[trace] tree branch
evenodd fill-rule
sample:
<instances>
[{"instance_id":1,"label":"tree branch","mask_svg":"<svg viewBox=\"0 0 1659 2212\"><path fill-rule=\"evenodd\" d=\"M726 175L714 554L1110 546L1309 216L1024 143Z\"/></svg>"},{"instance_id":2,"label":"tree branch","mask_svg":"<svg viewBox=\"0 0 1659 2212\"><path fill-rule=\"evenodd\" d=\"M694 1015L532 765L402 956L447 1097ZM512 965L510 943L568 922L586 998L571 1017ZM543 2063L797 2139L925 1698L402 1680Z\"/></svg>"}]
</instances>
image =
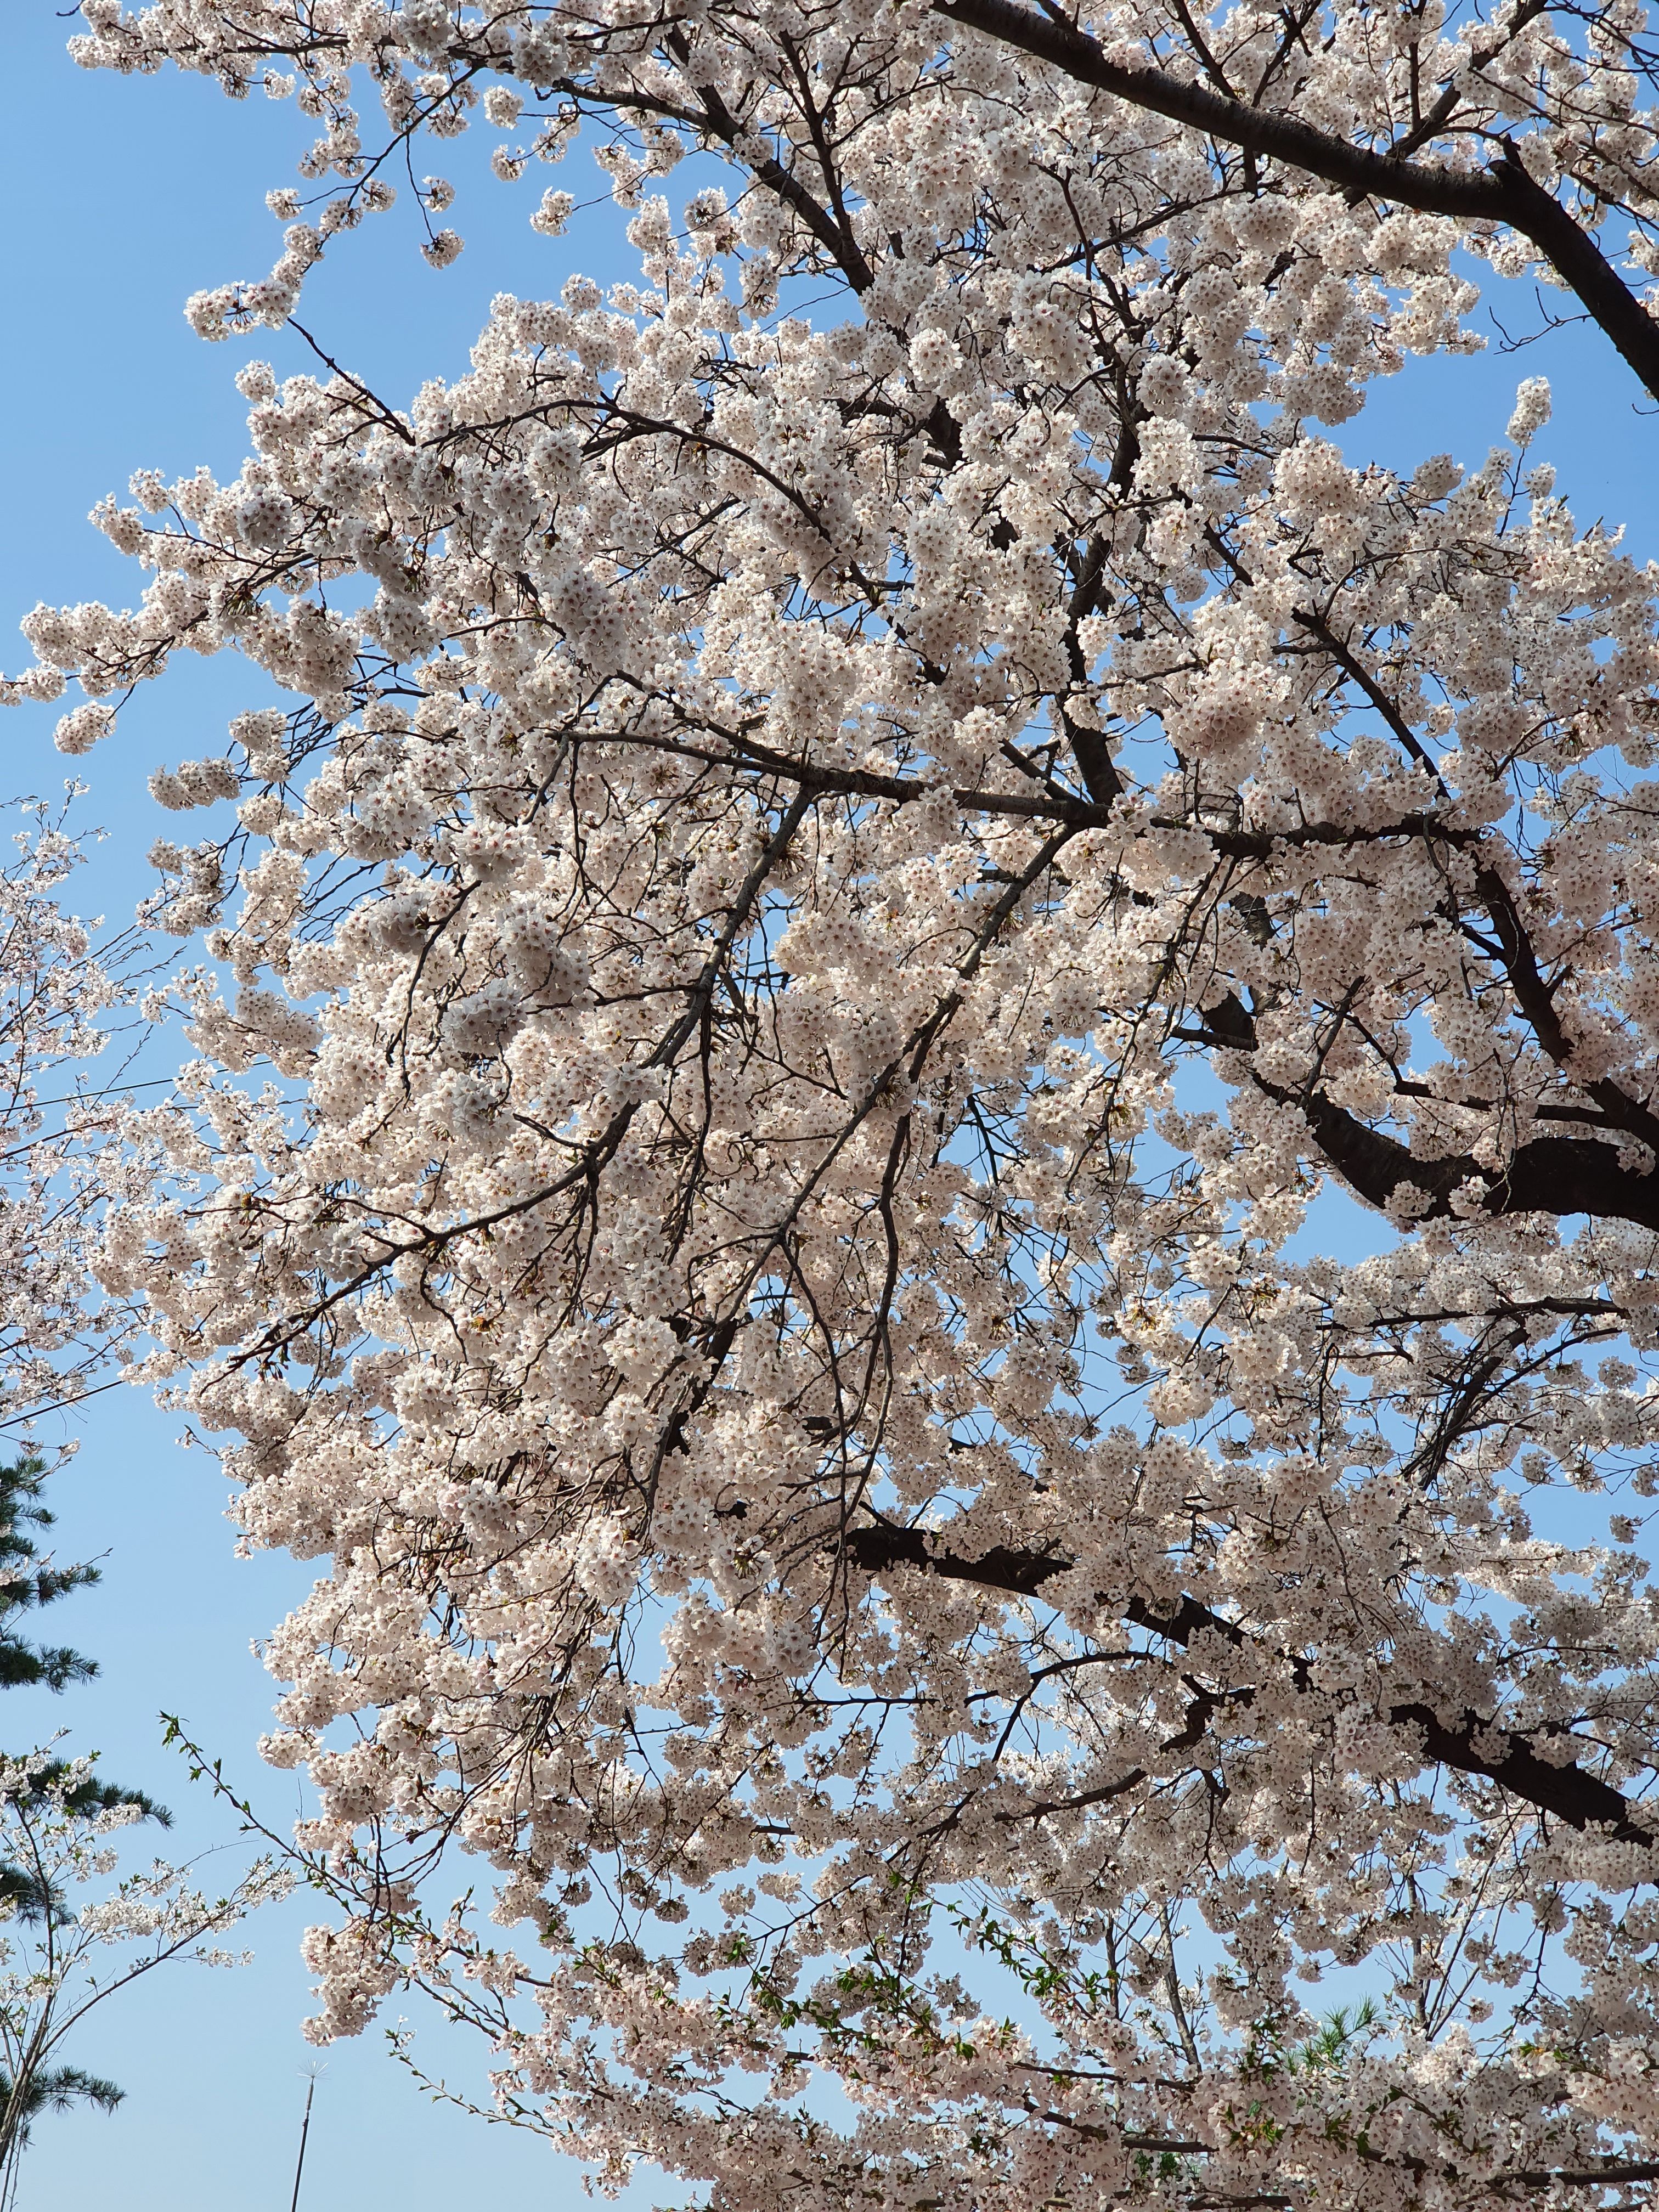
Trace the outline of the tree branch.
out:
<instances>
[{"instance_id":1,"label":"tree branch","mask_svg":"<svg viewBox=\"0 0 1659 2212\"><path fill-rule=\"evenodd\" d=\"M1422 1761L1490 1780L1509 1794L1582 1832L1595 1826L1609 1831L1614 1839L1652 1849L1659 1838L1638 1817L1642 1808L1577 1764L1558 1765L1539 1757L1526 1737L1505 1733L1493 1719L1467 1711L1449 1723L1419 1698L1388 1705L1380 1717L1421 1746ZM1078 1564L1065 1555L999 1547L971 1559L937 1547L923 1529L881 1522L851 1530L844 1539L843 1553L861 1571L881 1577L901 1566L1026 1596L1038 1597L1048 1583ZM1200 1629L1218 1635L1238 1649L1251 1640L1243 1628L1184 1595L1176 1606L1164 1609L1131 1596L1121 1606L1124 1619L1183 1649ZM1313 1687L1309 1662L1280 1653L1299 1691ZM1253 1702L1249 1686L1233 1692L1228 1703L1236 1710Z\"/></svg>"},{"instance_id":2,"label":"tree branch","mask_svg":"<svg viewBox=\"0 0 1659 2212\"><path fill-rule=\"evenodd\" d=\"M1501 222L1528 240L1576 295L1650 392L1659 398L1659 326L1580 224L1528 172L1511 143L1505 141L1499 158L1485 170L1419 163L1354 145L1283 112L1261 109L1155 68L1128 68L1108 59L1098 41L1060 20L1034 14L1012 0L933 0L934 12L1015 48L1131 104L1361 196L1470 222Z\"/></svg>"},{"instance_id":3,"label":"tree branch","mask_svg":"<svg viewBox=\"0 0 1659 2212\"><path fill-rule=\"evenodd\" d=\"M1556 1218L1576 1213L1624 1220L1659 1231L1659 1173L1643 1174L1625 1163L1615 1146L1595 1138L1535 1137L1519 1146L1500 1173L1495 1174L1467 1152L1434 1158L1419 1158L1398 1139L1372 1127L1314 1088L1303 1091L1258 1078L1253 1079L1275 1103L1300 1109L1322 1156L1357 1195L1379 1209L1386 1209L1401 1185L1425 1201L1419 1218L1443 1218L1454 1213L1453 1196L1473 1184L1479 1210L1494 1217L1539 1212ZM1255 1024L1235 994L1231 993L1201 1015L1202 1029L1178 1033L1213 1050L1249 1054L1256 1048ZM1619 1128L1646 1112L1607 1082L1585 1085L1606 1113L1610 1098L1624 1109L1617 1122L1609 1113L1607 1126Z\"/></svg>"}]
</instances>

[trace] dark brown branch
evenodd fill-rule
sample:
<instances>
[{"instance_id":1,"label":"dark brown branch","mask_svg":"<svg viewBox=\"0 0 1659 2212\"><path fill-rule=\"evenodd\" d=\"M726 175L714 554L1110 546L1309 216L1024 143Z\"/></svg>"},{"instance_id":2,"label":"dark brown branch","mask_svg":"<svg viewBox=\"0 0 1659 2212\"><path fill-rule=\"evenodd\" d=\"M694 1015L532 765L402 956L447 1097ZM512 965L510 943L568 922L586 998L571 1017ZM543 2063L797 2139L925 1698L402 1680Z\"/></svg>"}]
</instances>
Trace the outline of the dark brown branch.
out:
<instances>
[{"instance_id":1,"label":"dark brown branch","mask_svg":"<svg viewBox=\"0 0 1659 2212\"><path fill-rule=\"evenodd\" d=\"M1485 169L1457 169L1377 153L1329 134L1286 112L1259 108L1158 69L1126 67L1109 60L1097 40L1052 16L1036 14L1011 0L933 0L936 13L1056 67L1078 82L1096 86L1125 101L1358 195L1462 221L1504 224L1528 240L1573 291L1650 393L1659 398L1659 326L1577 222L1528 173L1511 143L1505 142L1499 159Z\"/></svg>"},{"instance_id":2,"label":"dark brown branch","mask_svg":"<svg viewBox=\"0 0 1659 2212\"><path fill-rule=\"evenodd\" d=\"M1558 1766L1539 1757L1524 1736L1506 1733L1492 1719L1466 1711L1449 1723L1419 1698L1387 1706L1381 1717L1421 1743L1422 1761L1490 1780L1509 1794L1581 1831L1593 1826L1608 1830L1615 1839L1651 1849L1658 1838L1638 1818L1640 1809L1613 1787L1574 1763ZM844 1553L859 1570L879 1577L899 1566L1030 1597L1040 1596L1046 1584L1077 1564L1066 1555L999 1547L971 1559L940 1548L920 1528L881 1522L853 1529L844 1540ZM1250 1641L1245 1630L1184 1595L1177 1605L1163 1608L1131 1596L1122 1606L1123 1618L1183 1650L1200 1630L1217 1634L1238 1649ZM1280 1653L1300 1691L1313 1686L1309 1662ZM1235 1710L1249 1706L1254 1694L1245 1686L1231 1692L1227 1702Z\"/></svg>"},{"instance_id":3,"label":"dark brown branch","mask_svg":"<svg viewBox=\"0 0 1659 2212\"><path fill-rule=\"evenodd\" d=\"M1557 1218L1575 1213L1627 1221L1659 1231L1659 1172L1643 1174L1625 1162L1617 1148L1595 1138L1535 1137L1519 1146L1501 1172L1495 1175L1467 1152L1433 1159L1417 1157L1406 1145L1337 1105L1316 1088L1302 1091L1255 1079L1276 1102L1302 1110L1320 1154L1358 1196L1380 1209L1387 1208L1402 1186L1424 1202L1417 1218L1445 1218L1454 1212L1453 1198L1462 1188L1472 1188L1479 1210L1494 1217L1539 1212ZM1236 994L1231 994L1201 1015L1202 1028L1177 1034L1212 1049L1248 1054L1256 1048L1255 1023ZM1622 1109L1619 1121L1608 1115L1608 1128L1625 1127L1646 1111L1604 1081L1584 1085L1607 1113L1610 1098Z\"/></svg>"},{"instance_id":4,"label":"dark brown branch","mask_svg":"<svg viewBox=\"0 0 1659 2212\"><path fill-rule=\"evenodd\" d=\"M1539 967L1535 951L1509 887L1495 866L1478 867L1474 883L1494 924L1503 967L1517 1005L1547 1054L1565 1073L1576 1050L1554 1002L1558 984L1547 982ZM1356 655L1316 611L1297 608L1293 618L1327 649L1385 720L1406 752L1446 791L1437 769L1391 699ZM1624 1131L1659 1154L1659 1117L1608 1079L1591 1078L1579 1085L1598 1107L1607 1127Z\"/></svg>"},{"instance_id":5,"label":"dark brown branch","mask_svg":"<svg viewBox=\"0 0 1659 2212\"><path fill-rule=\"evenodd\" d=\"M838 222L802 184L771 156L763 156L751 165L757 179L793 210L841 269L854 292L862 295L872 282L872 272L844 217ZM702 83L693 88L703 107L703 126L728 147L735 148L743 127L732 114L717 87ZM694 65L690 50L682 31L671 29L664 42L679 68L689 73Z\"/></svg>"},{"instance_id":6,"label":"dark brown branch","mask_svg":"<svg viewBox=\"0 0 1659 2212\"><path fill-rule=\"evenodd\" d=\"M1472 1183L1480 1211L1498 1216L1537 1212L1557 1217L1577 1213L1626 1220L1659 1231L1659 1176L1640 1174L1623 1164L1615 1147L1591 1138L1537 1137L1520 1146L1500 1174L1495 1176L1467 1153L1432 1160L1417 1158L1406 1146L1315 1092L1299 1103L1323 1156L1358 1194L1380 1208L1387 1206L1401 1184L1428 1201L1421 1218L1444 1218L1452 1212L1452 1195Z\"/></svg>"},{"instance_id":7,"label":"dark brown branch","mask_svg":"<svg viewBox=\"0 0 1659 2212\"><path fill-rule=\"evenodd\" d=\"M1504 957L1504 969L1516 1002L1540 1042L1556 1065L1567 1072L1575 1051L1575 1042L1566 1033L1555 1005L1556 985L1547 982L1538 966L1534 949L1506 884L1494 868L1487 867L1478 872L1475 884L1492 916ZM1577 1085L1600 1109L1608 1124L1626 1133L1659 1155L1659 1121L1648 1107L1603 1077L1579 1080Z\"/></svg>"}]
</instances>

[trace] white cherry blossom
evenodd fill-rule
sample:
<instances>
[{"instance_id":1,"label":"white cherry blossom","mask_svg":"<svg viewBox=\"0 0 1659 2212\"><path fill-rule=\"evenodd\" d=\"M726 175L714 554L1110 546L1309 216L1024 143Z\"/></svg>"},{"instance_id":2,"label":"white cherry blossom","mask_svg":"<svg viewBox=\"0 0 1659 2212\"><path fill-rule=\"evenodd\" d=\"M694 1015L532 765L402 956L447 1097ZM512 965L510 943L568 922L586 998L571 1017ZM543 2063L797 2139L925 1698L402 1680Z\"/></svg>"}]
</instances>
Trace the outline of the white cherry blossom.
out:
<instances>
[{"instance_id":1,"label":"white cherry blossom","mask_svg":"<svg viewBox=\"0 0 1659 2212\"><path fill-rule=\"evenodd\" d=\"M291 74L313 126L275 268L191 302L206 337L286 321L319 256L368 250L392 155L486 122L509 180L597 120L639 281L495 301L465 375L380 394L345 370L242 369L251 451L234 480L142 474L97 520L149 579L137 609L39 608L9 696L65 694L64 750L109 736L109 702L183 652L240 651L291 703L240 715L222 755L157 769L164 806L236 809L157 846L158 920L209 953L173 986L198 1058L125 1133L147 1176L112 1211L97 1268L116 1310L143 1305L154 1378L223 1447L248 1540L320 1562L316 1589L269 1644L283 1694L266 1755L316 1787L299 1844L344 1914L309 1937L320 2037L356 2032L410 1981L491 2039L502 2106L575 2146L611 2185L648 2159L733 2212L1160 2203L1363 2207L1647 2200L1659 2161L1653 1978L1657 1612L1639 1547L1656 1461L1656 574L1573 513L1532 452L1551 394L1530 378L1486 460L1354 465L1367 387L1415 354L1473 350L1464 248L1562 285L1655 392L1647 27L1642 10L1117 8L1065 21L1003 1L481 9L343 0L88 0L80 59L139 74L172 59L240 92ZM501 1937L428 1906L441 1867L479 1859ZM1322 1188L1370 1209L1375 1257L1317 1257ZM451 185L426 179L427 258L454 258Z\"/></svg>"}]
</instances>

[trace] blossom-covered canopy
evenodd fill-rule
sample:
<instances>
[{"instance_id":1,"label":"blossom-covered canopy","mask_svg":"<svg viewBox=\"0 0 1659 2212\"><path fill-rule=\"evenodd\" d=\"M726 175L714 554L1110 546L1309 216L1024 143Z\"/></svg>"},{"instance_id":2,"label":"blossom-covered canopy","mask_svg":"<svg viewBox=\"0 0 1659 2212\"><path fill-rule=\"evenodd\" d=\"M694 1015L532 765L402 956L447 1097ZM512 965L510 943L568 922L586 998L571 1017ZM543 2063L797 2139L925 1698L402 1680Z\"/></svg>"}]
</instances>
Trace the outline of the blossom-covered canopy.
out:
<instances>
[{"instance_id":1,"label":"blossom-covered canopy","mask_svg":"<svg viewBox=\"0 0 1659 2212\"><path fill-rule=\"evenodd\" d=\"M675 0L451 7L441 0L84 0L83 62L143 74L167 61L297 100L316 125L275 269L190 303L205 337L290 320L309 267L392 201L405 152L483 122L507 180L588 136L631 222L639 281L537 296L497 298L465 375L382 395L319 351L315 376L242 368L252 451L234 482L142 475L100 525L152 574L138 610L37 609L16 697L82 689L58 742L83 753L175 652L240 650L256 671L228 750L157 775L164 805L235 805L235 828L156 848L169 922L216 963L180 980L198 1060L125 1133L154 1177L111 1211L96 1266L114 1310L141 1306L161 1378L224 1443L249 1539L327 1564L270 1650L285 1691L267 1755L316 1786L302 1844L349 1911L310 1942L328 2036L412 1978L492 2037L500 2100L621 2179L640 2159L711 2190L719 2212L1023 2212L1139 2201L1328 2208L1641 2202L1659 2170L1657 1610L1637 1545L1654 1458L1659 1050L1656 579L1603 524L1583 531L1533 450L1551 395L1530 378L1486 459L1362 465L1367 387L1418 355L1470 352L1480 261L1565 289L1639 386L1659 397L1650 33L1638 5L1024 6L1019 0ZM469 1853L494 1870L499 1938L439 1902ZM428 259L453 261L450 185L426 179ZM532 227L556 234L575 203L550 189Z\"/></svg>"}]
</instances>

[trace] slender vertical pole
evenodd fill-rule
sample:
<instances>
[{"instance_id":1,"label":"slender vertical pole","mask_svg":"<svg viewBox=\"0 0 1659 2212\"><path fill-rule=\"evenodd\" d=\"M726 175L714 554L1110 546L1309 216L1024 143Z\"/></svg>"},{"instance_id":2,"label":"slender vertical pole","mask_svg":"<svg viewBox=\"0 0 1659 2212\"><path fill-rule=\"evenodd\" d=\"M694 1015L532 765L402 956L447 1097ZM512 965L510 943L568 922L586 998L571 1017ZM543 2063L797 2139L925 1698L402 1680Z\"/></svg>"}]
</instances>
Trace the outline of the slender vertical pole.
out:
<instances>
[{"instance_id":1,"label":"slender vertical pole","mask_svg":"<svg viewBox=\"0 0 1659 2212\"><path fill-rule=\"evenodd\" d=\"M315 2086L314 2073L308 2082L307 2094L305 2106L290 2212L297 2212L310 2116Z\"/></svg>"}]
</instances>

